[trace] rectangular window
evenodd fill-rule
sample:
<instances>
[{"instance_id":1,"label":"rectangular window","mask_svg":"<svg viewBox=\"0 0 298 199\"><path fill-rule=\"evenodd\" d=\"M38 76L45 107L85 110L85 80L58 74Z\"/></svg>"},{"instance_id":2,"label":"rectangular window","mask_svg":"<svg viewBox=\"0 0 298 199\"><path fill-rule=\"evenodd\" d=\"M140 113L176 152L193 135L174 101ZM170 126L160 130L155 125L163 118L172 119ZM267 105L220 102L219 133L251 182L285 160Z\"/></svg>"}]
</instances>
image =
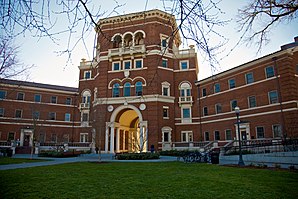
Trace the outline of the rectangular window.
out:
<instances>
[{"instance_id":1,"label":"rectangular window","mask_svg":"<svg viewBox=\"0 0 298 199\"><path fill-rule=\"evenodd\" d=\"M120 62L113 62L113 71L117 71L121 70Z\"/></svg>"},{"instance_id":2,"label":"rectangular window","mask_svg":"<svg viewBox=\"0 0 298 199\"><path fill-rule=\"evenodd\" d=\"M270 78L274 76L275 75L274 71L274 67L272 66L268 66L268 68L267 66L265 70L266 74L266 78Z\"/></svg>"},{"instance_id":3,"label":"rectangular window","mask_svg":"<svg viewBox=\"0 0 298 199\"><path fill-rule=\"evenodd\" d=\"M0 90L0 99L6 99L6 91Z\"/></svg>"},{"instance_id":4,"label":"rectangular window","mask_svg":"<svg viewBox=\"0 0 298 199\"><path fill-rule=\"evenodd\" d=\"M34 97L34 102L41 102L41 95L39 94L35 94Z\"/></svg>"},{"instance_id":5,"label":"rectangular window","mask_svg":"<svg viewBox=\"0 0 298 199\"><path fill-rule=\"evenodd\" d=\"M56 113L54 112L49 112L49 120L56 120Z\"/></svg>"},{"instance_id":6,"label":"rectangular window","mask_svg":"<svg viewBox=\"0 0 298 199\"><path fill-rule=\"evenodd\" d=\"M180 69L183 70L187 70L188 68L188 61L180 61Z\"/></svg>"},{"instance_id":7,"label":"rectangular window","mask_svg":"<svg viewBox=\"0 0 298 199\"><path fill-rule=\"evenodd\" d=\"M0 108L0 117L4 117L4 108ZM0 138L1 140L1 136Z\"/></svg>"},{"instance_id":8,"label":"rectangular window","mask_svg":"<svg viewBox=\"0 0 298 199\"><path fill-rule=\"evenodd\" d=\"M163 87L163 96L169 96L169 88L167 87Z\"/></svg>"},{"instance_id":9,"label":"rectangular window","mask_svg":"<svg viewBox=\"0 0 298 199\"><path fill-rule=\"evenodd\" d=\"M231 89L236 87L236 84L235 79L231 79L229 80L228 81L230 90Z\"/></svg>"},{"instance_id":10,"label":"rectangular window","mask_svg":"<svg viewBox=\"0 0 298 199\"><path fill-rule=\"evenodd\" d=\"M15 111L15 118L22 118L22 110L18 109Z\"/></svg>"},{"instance_id":11,"label":"rectangular window","mask_svg":"<svg viewBox=\"0 0 298 199\"><path fill-rule=\"evenodd\" d=\"M66 106L67 105L71 105L72 101L72 99L68 97L67 97L65 101Z\"/></svg>"},{"instance_id":12,"label":"rectangular window","mask_svg":"<svg viewBox=\"0 0 298 199\"><path fill-rule=\"evenodd\" d=\"M163 142L169 142L169 132L163 132Z\"/></svg>"},{"instance_id":13,"label":"rectangular window","mask_svg":"<svg viewBox=\"0 0 298 199\"><path fill-rule=\"evenodd\" d=\"M88 142L88 133L81 133L80 136L80 141L81 143L85 143Z\"/></svg>"},{"instance_id":14,"label":"rectangular window","mask_svg":"<svg viewBox=\"0 0 298 199\"><path fill-rule=\"evenodd\" d=\"M131 61L124 61L124 69L127 70L131 69Z\"/></svg>"},{"instance_id":15,"label":"rectangular window","mask_svg":"<svg viewBox=\"0 0 298 199\"><path fill-rule=\"evenodd\" d=\"M183 118L190 118L190 108L183 108Z\"/></svg>"},{"instance_id":16,"label":"rectangular window","mask_svg":"<svg viewBox=\"0 0 298 199\"><path fill-rule=\"evenodd\" d=\"M38 120L40 117L40 112L38 111L34 111L32 114L32 118Z\"/></svg>"},{"instance_id":17,"label":"rectangular window","mask_svg":"<svg viewBox=\"0 0 298 199\"><path fill-rule=\"evenodd\" d=\"M232 140L232 130L229 129L225 131L225 134L226 140Z\"/></svg>"},{"instance_id":18,"label":"rectangular window","mask_svg":"<svg viewBox=\"0 0 298 199\"><path fill-rule=\"evenodd\" d=\"M51 96L51 103L57 103L57 96Z\"/></svg>"},{"instance_id":19,"label":"rectangular window","mask_svg":"<svg viewBox=\"0 0 298 199\"><path fill-rule=\"evenodd\" d=\"M143 60L135 60L135 68L143 68Z\"/></svg>"},{"instance_id":20,"label":"rectangular window","mask_svg":"<svg viewBox=\"0 0 298 199\"><path fill-rule=\"evenodd\" d=\"M249 73L245 74L246 82L246 84L249 84L254 82L254 79L252 71L251 73Z\"/></svg>"},{"instance_id":21,"label":"rectangular window","mask_svg":"<svg viewBox=\"0 0 298 199\"><path fill-rule=\"evenodd\" d=\"M264 127L256 127L257 137L258 138L264 138Z\"/></svg>"},{"instance_id":22,"label":"rectangular window","mask_svg":"<svg viewBox=\"0 0 298 199\"><path fill-rule=\"evenodd\" d=\"M205 137L205 141L209 141L210 139L209 132L206 132L204 133Z\"/></svg>"},{"instance_id":23,"label":"rectangular window","mask_svg":"<svg viewBox=\"0 0 298 199\"><path fill-rule=\"evenodd\" d=\"M203 97L208 95L207 94L206 88L203 88L202 91L202 95Z\"/></svg>"},{"instance_id":24,"label":"rectangular window","mask_svg":"<svg viewBox=\"0 0 298 199\"><path fill-rule=\"evenodd\" d=\"M9 132L8 135L8 139L6 140L10 141L15 140L15 133L13 132Z\"/></svg>"},{"instance_id":25,"label":"rectangular window","mask_svg":"<svg viewBox=\"0 0 298 199\"><path fill-rule=\"evenodd\" d=\"M52 143L56 143L57 141L57 135L55 134L51 134L51 141Z\"/></svg>"},{"instance_id":26,"label":"rectangular window","mask_svg":"<svg viewBox=\"0 0 298 199\"><path fill-rule=\"evenodd\" d=\"M68 143L69 141L69 134L63 134L63 141L64 143Z\"/></svg>"},{"instance_id":27,"label":"rectangular window","mask_svg":"<svg viewBox=\"0 0 298 199\"><path fill-rule=\"evenodd\" d=\"M203 107L203 116L208 116L208 108L207 107Z\"/></svg>"},{"instance_id":28,"label":"rectangular window","mask_svg":"<svg viewBox=\"0 0 298 199\"><path fill-rule=\"evenodd\" d=\"M220 92L220 84L218 83L217 82L214 86L214 93L216 93Z\"/></svg>"},{"instance_id":29,"label":"rectangular window","mask_svg":"<svg viewBox=\"0 0 298 199\"><path fill-rule=\"evenodd\" d=\"M256 97L254 96L249 96L248 98L249 108L252 108L257 106L256 101Z\"/></svg>"},{"instance_id":30,"label":"rectangular window","mask_svg":"<svg viewBox=\"0 0 298 199\"><path fill-rule=\"evenodd\" d=\"M193 134L190 130L189 132L181 132L181 142L193 142Z\"/></svg>"},{"instance_id":31,"label":"rectangular window","mask_svg":"<svg viewBox=\"0 0 298 199\"><path fill-rule=\"evenodd\" d=\"M84 79L91 79L91 71L84 71Z\"/></svg>"},{"instance_id":32,"label":"rectangular window","mask_svg":"<svg viewBox=\"0 0 298 199\"><path fill-rule=\"evenodd\" d=\"M271 104L278 103L278 95L277 91L271 91L268 93L269 97L269 103Z\"/></svg>"},{"instance_id":33,"label":"rectangular window","mask_svg":"<svg viewBox=\"0 0 298 199\"><path fill-rule=\"evenodd\" d=\"M216 114L222 113L222 108L221 104L216 104L215 106Z\"/></svg>"},{"instance_id":34,"label":"rectangular window","mask_svg":"<svg viewBox=\"0 0 298 199\"><path fill-rule=\"evenodd\" d=\"M24 96L25 94L21 92L18 92L17 95L17 100L24 100Z\"/></svg>"},{"instance_id":35,"label":"rectangular window","mask_svg":"<svg viewBox=\"0 0 298 199\"><path fill-rule=\"evenodd\" d=\"M167 68L168 66L168 60L164 59L162 59L162 67Z\"/></svg>"},{"instance_id":36,"label":"rectangular window","mask_svg":"<svg viewBox=\"0 0 298 199\"><path fill-rule=\"evenodd\" d=\"M161 41L161 45L163 48L167 47L167 40L166 39L162 39Z\"/></svg>"},{"instance_id":37,"label":"rectangular window","mask_svg":"<svg viewBox=\"0 0 298 199\"><path fill-rule=\"evenodd\" d=\"M272 126L273 132L273 137L276 138L281 138L282 136L282 134L281 125L277 124L279 125L274 125Z\"/></svg>"},{"instance_id":38,"label":"rectangular window","mask_svg":"<svg viewBox=\"0 0 298 199\"><path fill-rule=\"evenodd\" d=\"M169 107L163 107L163 118L169 118Z\"/></svg>"},{"instance_id":39,"label":"rectangular window","mask_svg":"<svg viewBox=\"0 0 298 199\"><path fill-rule=\"evenodd\" d=\"M69 113L65 113L65 121L68 121L69 122L71 118L71 114Z\"/></svg>"},{"instance_id":40,"label":"rectangular window","mask_svg":"<svg viewBox=\"0 0 298 199\"><path fill-rule=\"evenodd\" d=\"M39 143L44 143L45 141L45 133L40 133L39 136Z\"/></svg>"},{"instance_id":41,"label":"rectangular window","mask_svg":"<svg viewBox=\"0 0 298 199\"><path fill-rule=\"evenodd\" d=\"M236 106L237 108L237 100L231 100L230 103L231 107L231 111L234 111L235 109Z\"/></svg>"},{"instance_id":42,"label":"rectangular window","mask_svg":"<svg viewBox=\"0 0 298 199\"><path fill-rule=\"evenodd\" d=\"M218 131L214 131L214 140L220 140L220 132Z\"/></svg>"},{"instance_id":43,"label":"rectangular window","mask_svg":"<svg viewBox=\"0 0 298 199\"><path fill-rule=\"evenodd\" d=\"M89 114L87 113L83 113L82 116L82 122L88 122L89 118Z\"/></svg>"}]
</instances>

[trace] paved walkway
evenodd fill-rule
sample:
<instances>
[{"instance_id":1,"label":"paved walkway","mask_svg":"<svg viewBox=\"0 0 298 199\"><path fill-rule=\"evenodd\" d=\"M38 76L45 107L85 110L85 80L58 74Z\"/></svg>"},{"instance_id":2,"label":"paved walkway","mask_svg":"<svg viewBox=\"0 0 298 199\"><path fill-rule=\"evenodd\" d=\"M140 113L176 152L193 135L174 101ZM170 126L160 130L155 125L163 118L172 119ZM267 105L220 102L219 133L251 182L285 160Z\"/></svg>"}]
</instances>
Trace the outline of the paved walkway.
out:
<instances>
[{"instance_id":1,"label":"paved walkway","mask_svg":"<svg viewBox=\"0 0 298 199\"><path fill-rule=\"evenodd\" d=\"M54 165L67 163L78 162L94 162L98 161L98 154L85 154L83 155L78 157L68 158L57 158L39 157L36 155L33 156L33 159L46 159L51 161L36 162L30 163L11 164L5 165L0 165L0 170L5 170L16 169L33 167L42 166ZM108 162L162 162L173 161L177 161L177 157L164 156L160 156L160 159L152 160L117 160L113 159L113 155L111 154L101 154L101 161ZM14 158L26 158L28 159L32 156L29 154L17 154L12 157Z\"/></svg>"}]
</instances>

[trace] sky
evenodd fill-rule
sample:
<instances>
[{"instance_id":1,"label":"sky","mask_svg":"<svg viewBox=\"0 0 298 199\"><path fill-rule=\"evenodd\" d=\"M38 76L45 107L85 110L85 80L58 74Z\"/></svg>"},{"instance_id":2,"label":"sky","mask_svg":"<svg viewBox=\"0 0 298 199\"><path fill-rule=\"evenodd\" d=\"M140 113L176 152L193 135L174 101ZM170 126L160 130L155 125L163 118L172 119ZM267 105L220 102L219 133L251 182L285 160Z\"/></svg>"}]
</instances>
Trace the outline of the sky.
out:
<instances>
[{"instance_id":1,"label":"sky","mask_svg":"<svg viewBox=\"0 0 298 199\"><path fill-rule=\"evenodd\" d=\"M61 35L55 44L48 38L43 38L33 37L28 33L22 36L18 37L15 43L20 46L19 58L21 62L28 66L34 65L30 72L30 75L27 81L66 86L77 87L79 82L79 71L78 66L82 58L89 60L92 58L92 51L94 44L94 32L92 32L85 38L87 49L80 43L72 52L69 60L67 54L61 54L56 52L64 50L68 39L68 35ZM236 25L233 21L239 8L243 6L248 1L222 0L218 5L225 14L223 19L232 19L232 21L217 31L229 40L225 47L225 51L218 56L219 64L214 72L211 68L209 62L204 60L204 55L198 54L198 61L199 69L198 80L206 78L212 75L229 69L274 52L280 50L280 46L294 41L294 37L298 35L297 20L289 24L282 24L274 28L270 34L271 42L262 48L261 52L257 52L257 48L254 44L248 46L243 44L238 46L229 54L230 50L236 43L241 35L237 32ZM94 1L100 5L102 11L107 11L103 17L114 16L120 14L128 14L134 12L138 12L146 10L157 9L163 10L163 5L160 0L118 0L118 3L123 5L117 9L117 12L110 13L116 5L115 1L98 0ZM63 18L59 18L57 22L57 27L66 25L67 23ZM215 45L218 40L211 38L210 42ZM182 47L187 48L187 45L182 45Z\"/></svg>"}]
</instances>

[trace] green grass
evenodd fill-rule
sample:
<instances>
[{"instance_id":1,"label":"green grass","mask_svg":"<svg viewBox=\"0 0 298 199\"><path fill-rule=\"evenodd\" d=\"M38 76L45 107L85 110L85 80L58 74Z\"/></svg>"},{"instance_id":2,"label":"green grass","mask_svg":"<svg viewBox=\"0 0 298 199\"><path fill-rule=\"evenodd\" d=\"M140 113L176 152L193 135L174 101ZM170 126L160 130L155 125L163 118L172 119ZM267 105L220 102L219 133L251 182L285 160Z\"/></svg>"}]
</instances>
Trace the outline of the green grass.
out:
<instances>
[{"instance_id":1,"label":"green grass","mask_svg":"<svg viewBox=\"0 0 298 199\"><path fill-rule=\"evenodd\" d=\"M201 164L186 164L179 162L173 162L169 163L72 163L60 165L22 169L0 171L0 198L213 198L271 198L297 198L298 192L298 173L289 171L277 170L268 170L244 168L222 167L224 166Z\"/></svg>"},{"instance_id":2,"label":"green grass","mask_svg":"<svg viewBox=\"0 0 298 199\"><path fill-rule=\"evenodd\" d=\"M0 157L0 165L15 164L26 163L39 162L43 161L47 161L49 160L39 159L32 159L18 158L2 157Z\"/></svg>"}]
</instances>

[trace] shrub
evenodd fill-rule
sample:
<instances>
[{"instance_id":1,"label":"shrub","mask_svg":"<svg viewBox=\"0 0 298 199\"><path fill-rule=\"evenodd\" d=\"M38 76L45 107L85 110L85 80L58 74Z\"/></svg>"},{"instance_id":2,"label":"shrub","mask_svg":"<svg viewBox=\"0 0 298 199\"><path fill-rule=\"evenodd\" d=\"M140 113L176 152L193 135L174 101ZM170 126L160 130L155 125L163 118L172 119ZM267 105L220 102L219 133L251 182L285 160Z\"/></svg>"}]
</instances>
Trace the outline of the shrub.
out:
<instances>
[{"instance_id":1,"label":"shrub","mask_svg":"<svg viewBox=\"0 0 298 199\"><path fill-rule=\"evenodd\" d=\"M75 157L79 156L82 153L79 151L69 151L65 152L61 151L43 151L37 155L40 157L51 157L60 158Z\"/></svg>"},{"instance_id":2,"label":"shrub","mask_svg":"<svg viewBox=\"0 0 298 199\"><path fill-rule=\"evenodd\" d=\"M118 154L117 157L118 160L142 160L155 159L159 159L159 153L127 153L123 154Z\"/></svg>"}]
</instances>

